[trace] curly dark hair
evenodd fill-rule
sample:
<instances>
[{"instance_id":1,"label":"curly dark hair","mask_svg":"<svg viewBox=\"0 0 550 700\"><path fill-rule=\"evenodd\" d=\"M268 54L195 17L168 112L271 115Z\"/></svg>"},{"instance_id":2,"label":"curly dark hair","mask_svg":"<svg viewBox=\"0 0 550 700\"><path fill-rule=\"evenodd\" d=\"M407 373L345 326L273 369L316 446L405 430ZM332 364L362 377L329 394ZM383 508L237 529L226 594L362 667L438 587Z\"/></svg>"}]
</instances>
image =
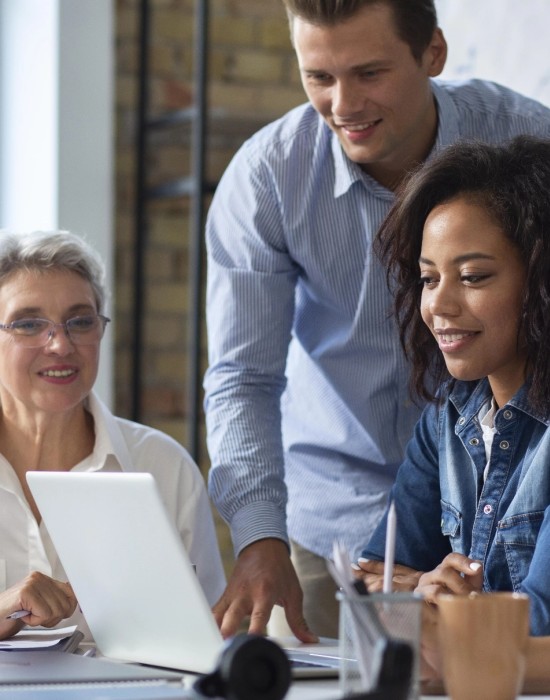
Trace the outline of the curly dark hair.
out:
<instances>
[{"instance_id":1,"label":"curly dark hair","mask_svg":"<svg viewBox=\"0 0 550 700\"><path fill-rule=\"evenodd\" d=\"M408 44L415 60L420 61L425 50L429 45L437 25L437 15L434 0L283 0L289 19L292 33L292 21L295 16L309 23L319 25L333 25L351 18L365 6L374 5L387 5L392 9L398 34L403 41Z\"/></svg>"},{"instance_id":2,"label":"curly dark hair","mask_svg":"<svg viewBox=\"0 0 550 700\"><path fill-rule=\"evenodd\" d=\"M520 136L503 145L489 145L476 142L465 142L452 145L418 168L400 187L394 204L382 225L375 241L375 251L387 269L387 282L394 296L394 314L398 323L401 346L412 365L411 390L413 396L427 400L435 400L432 387L441 388L451 377L435 340L422 319L420 311L421 290L419 264L424 224L430 212L437 206L462 195L485 209L520 253L526 268L526 282L518 331L526 345L530 384L528 399L533 407L546 413L550 410L550 363L546 354L550 346L550 141L530 136Z\"/></svg>"}]
</instances>

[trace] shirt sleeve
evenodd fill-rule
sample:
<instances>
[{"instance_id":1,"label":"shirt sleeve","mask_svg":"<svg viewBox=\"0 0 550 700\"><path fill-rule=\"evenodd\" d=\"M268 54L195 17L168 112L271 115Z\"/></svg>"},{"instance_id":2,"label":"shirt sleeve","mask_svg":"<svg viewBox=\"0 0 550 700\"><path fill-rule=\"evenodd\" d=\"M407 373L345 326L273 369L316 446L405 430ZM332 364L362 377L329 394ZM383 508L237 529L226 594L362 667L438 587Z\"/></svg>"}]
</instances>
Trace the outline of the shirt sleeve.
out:
<instances>
[{"instance_id":1,"label":"shirt sleeve","mask_svg":"<svg viewBox=\"0 0 550 700\"><path fill-rule=\"evenodd\" d=\"M397 518L395 562L412 568L418 571L428 571L434 568L452 551L448 538L442 534L441 523L441 495L439 477L439 456L437 434L438 419L436 406L430 404L424 411L416 427L412 438L407 447L405 459L399 470L389 498L394 499ZM376 560L384 560L387 511L362 554L366 558Z\"/></svg>"},{"instance_id":2,"label":"shirt sleeve","mask_svg":"<svg viewBox=\"0 0 550 700\"><path fill-rule=\"evenodd\" d=\"M207 221L208 278L207 283L207 319L209 346L209 368L205 377L205 405L209 452L212 464L209 479L210 494L221 515L230 526L236 553L255 540L273 536L287 541L286 520L286 501L281 430L280 398L285 386L285 370L294 312L294 297L298 267L289 254L285 243L281 212L275 178L269 166L252 147L245 145L231 163L218 187Z\"/></svg>"}]
</instances>

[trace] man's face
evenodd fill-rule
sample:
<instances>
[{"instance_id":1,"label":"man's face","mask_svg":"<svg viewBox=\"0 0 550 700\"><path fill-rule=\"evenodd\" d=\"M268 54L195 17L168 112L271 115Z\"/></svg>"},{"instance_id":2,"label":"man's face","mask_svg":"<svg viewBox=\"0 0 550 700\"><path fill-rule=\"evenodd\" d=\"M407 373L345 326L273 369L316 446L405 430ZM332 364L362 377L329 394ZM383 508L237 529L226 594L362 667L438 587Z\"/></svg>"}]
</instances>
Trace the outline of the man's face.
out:
<instances>
[{"instance_id":1,"label":"man's face","mask_svg":"<svg viewBox=\"0 0 550 700\"><path fill-rule=\"evenodd\" d=\"M351 18L334 26L314 25L295 17L292 26L293 37L304 88L311 103L338 137L346 155L386 187L392 188L409 168L426 157L433 143L437 128L437 114L428 78L439 74L445 64L446 45L440 30L435 32L431 43L419 61L414 58L409 47L397 34L392 9L385 3L363 8Z\"/></svg>"}]
</instances>

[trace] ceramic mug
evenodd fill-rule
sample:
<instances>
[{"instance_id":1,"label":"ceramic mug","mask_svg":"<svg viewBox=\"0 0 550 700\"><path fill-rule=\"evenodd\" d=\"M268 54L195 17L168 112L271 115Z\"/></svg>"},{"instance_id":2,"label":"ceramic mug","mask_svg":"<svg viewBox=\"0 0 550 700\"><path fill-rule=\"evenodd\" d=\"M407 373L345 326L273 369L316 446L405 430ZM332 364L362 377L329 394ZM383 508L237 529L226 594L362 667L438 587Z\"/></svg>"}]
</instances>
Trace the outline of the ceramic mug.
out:
<instances>
[{"instance_id":1,"label":"ceramic mug","mask_svg":"<svg viewBox=\"0 0 550 700\"><path fill-rule=\"evenodd\" d=\"M452 700L515 700L521 691L525 669L525 656L529 633L529 599L527 595L508 592L472 593L468 595L440 595L437 600L439 614L438 631L442 660L443 677L446 691Z\"/></svg>"}]
</instances>

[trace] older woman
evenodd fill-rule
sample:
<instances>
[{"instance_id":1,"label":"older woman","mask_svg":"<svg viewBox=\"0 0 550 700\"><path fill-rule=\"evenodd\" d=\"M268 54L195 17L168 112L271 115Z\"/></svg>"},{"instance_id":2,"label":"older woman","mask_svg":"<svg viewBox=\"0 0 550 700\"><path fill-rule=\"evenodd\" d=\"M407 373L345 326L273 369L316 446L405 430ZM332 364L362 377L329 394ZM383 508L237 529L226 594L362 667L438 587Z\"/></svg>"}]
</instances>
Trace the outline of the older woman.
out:
<instances>
[{"instance_id":1,"label":"older woman","mask_svg":"<svg viewBox=\"0 0 550 700\"><path fill-rule=\"evenodd\" d=\"M170 437L156 430L114 416L92 391L97 374L101 340L109 320L104 314L105 296L103 264L93 250L81 238L66 232L22 234L0 233L0 592L15 585L35 570L59 580L64 580L64 573L26 482L25 474L31 470L88 471L149 471L155 476L168 512L176 525L209 601L212 605L222 593L225 583L210 507L200 472L185 450Z\"/></svg>"}]
</instances>

